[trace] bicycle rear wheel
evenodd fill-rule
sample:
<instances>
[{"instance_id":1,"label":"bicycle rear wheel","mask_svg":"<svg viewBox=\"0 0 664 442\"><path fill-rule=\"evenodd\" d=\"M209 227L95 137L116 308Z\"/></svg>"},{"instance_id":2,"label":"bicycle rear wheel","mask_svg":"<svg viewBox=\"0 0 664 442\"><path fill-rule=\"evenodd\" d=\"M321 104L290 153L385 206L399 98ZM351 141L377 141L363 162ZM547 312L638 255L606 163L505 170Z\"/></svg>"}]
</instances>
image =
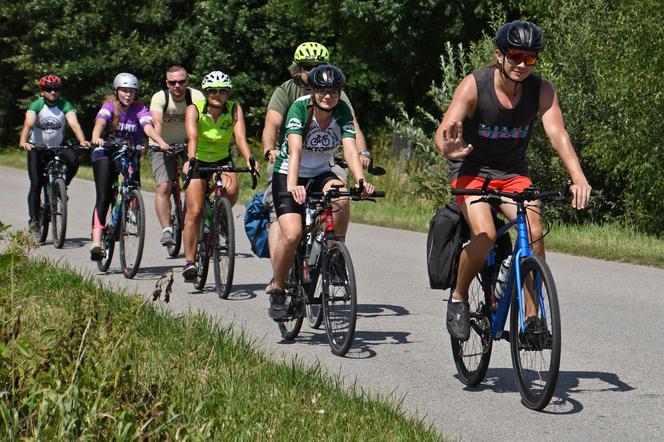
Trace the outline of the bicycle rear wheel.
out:
<instances>
[{"instance_id":1,"label":"bicycle rear wheel","mask_svg":"<svg viewBox=\"0 0 664 442\"><path fill-rule=\"evenodd\" d=\"M277 322L279 329L284 340L290 341L296 338L300 332L304 317L303 307L305 294L302 284L302 258L300 254L296 252L293 262L289 270L286 281L286 289L288 309L290 316L287 320Z\"/></svg>"},{"instance_id":2,"label":"bicycle rear wheel","mask_svg":"<svg viewBox=\"0 0 664 442\"><path fill-rule=\"evenodd\" d=\"M182 224L180 214L181 213L179 195L175 190L171 194L171 211L170 218L174 240L173 244L167 246L167 251L170 257L174 258L178 256L180 251L182 239Z\"/></svg>"},{"instance_id":3,"label":"bicycle rear wheel","mask_svg":"<svg viewBox=\"0 0 664 442\"><path fill-rule=\"evenodd\" d=\"M209 249L208 245L211 241L210 233L205 233L205 220L201 220L200 223L199 234L196 255L196 260L198 271L194 284L195 288L199 291L204 289L208 273L209 265Z\"/></svg>"},{"instance_id":4,"label":"bicycle rear wheel","mask_svg":"<svg viewBox=\"0 0 664 442\"><path fill-rule=\"evenodd\" d=\"M232 287L232 282L234 273L235 253L235 244L234 225L230 200L225 195L215 201L213 216L213 265L216 289L219 297L223 299L227 298Z\"/></svg>"},{"instance_id":5,"label":"bicycle rear wheel","mask_svg":"<svg viewBox=\"0 0 664 442\"><path fill-rule=\"evenodd\" d=\"M51 219L53 243L54 247L59 249L63 247L65 239L67 224L67 189L64 181L62 178L58 178L53 182L51 200Z\"/></svg>"},{"instance_id":6,"label":"bicycle rear wheel","mask_svg":"<svg viewBox=\"0 0 664 442\"><path fill-rule=\"evenodd\" d=\"M38 229L38 241L40 244L44 244L47 238L48 234L48 230L50 219L50 206L49 189L50 183L43 186L42 196L43 195L42 203L39 210Z\"/></svg>"},{"instance_id":7,"label":"bicycle rear wheel","mask_svg":"<svg viewBox=\"0 0 664 442\"><path fill-rule=\"evenodd\" d=\"M121 207L120 222L120 246L119 251L122 270L125 277L129 279L133 278L139 269L143 251L145 235L145 213L143 200L139 189L133 189L127 195Z\"/></svg>"},{"instance_id":8,"label":"bicycle rear wheel","mask_svg":"<svg viewBox=\"0 0 664 442\"><path fill-rule=\"evenodd\" d=\"M357 299L355 274L350 254L345 244L339 241L334 241L325 251L322 274L323 282L322 305L328 341L333 353L338 356L344 356L351 347L354 336L357 312Z\"/></svg>"},{"instance_id":9,"label":"bicycle rear wheel","mask_svg":"<svg viewBox=\"0 0 664 442\"><path fill-rule=\"evenodd\" d=\"M490 319L490 287L491 283L488 270L485 266L472 280L468 290L470 309L470 338L466 341L459 341L451 336L451 343L454 360L461 382L469 386L477 386L484 378L488 368L492 350L491 326ZM450 294L454 291L452 287Z\"/></svg>"},{"instance_id":10,"label":"bicycle rear wheel","mask_svg":"<svg viewBox=\"0 0 664 442\"><path fill-rule=\"evenodd\" d=\"M547 406L556 388L559 371L561 344L560 314L556 289L553 277L547 264L541 257L533 255L525 258L520 262L521 280L519 284L523 292L524 300L530 292L534 294L537 319L534 326L524 333L523 326L526 312L524 307L520 306L517 287L513 290L511 307L510 342L512 361L518 388L524 404L531 409L540 410Z\"/></svg>"},{"instance_id":11,"label":"bicycle rear wheel","mask_svg":"<svg viewBox=\"0 0 664 442\"><path fill-rule=\"evenodd\" d=\"M312 296L312 301L315 303L308 303L306 306L306 312L308 323L311 328L318 329L323 321L323 310L321 306L323 279L314 269L310 269L312 278L311 282Z\"/></svg>"}]
</instances>

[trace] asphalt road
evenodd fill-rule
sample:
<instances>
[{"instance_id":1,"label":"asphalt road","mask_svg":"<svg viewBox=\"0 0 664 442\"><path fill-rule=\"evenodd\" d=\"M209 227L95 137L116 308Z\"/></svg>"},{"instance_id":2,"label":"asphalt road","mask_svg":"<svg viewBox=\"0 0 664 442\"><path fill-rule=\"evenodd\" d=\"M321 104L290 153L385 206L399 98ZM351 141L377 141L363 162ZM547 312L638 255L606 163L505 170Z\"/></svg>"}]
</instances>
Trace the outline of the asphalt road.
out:
<instances>
[{"instance_id":1,"label":"asphalt road","mask_svg":"<svg viewBox=\"0 0 664 442\"><path fill-rule=\"evenodd\" d=\"M49 242L33 252L76 268L107 283L147 297L159 276L172 267L176 273L173 297L166 307L176 313L203 310L247 332L263 350L278 358L297 358L309 363L320 362L329 372L374 394L394 398L410 414L435 425L442 435L458 440L664 440L664 426L660 416L664 407L664 384L661 373L664 362L660 321L664 316L664 270L551 253L547 257L557 283L562 313L563 349L558 387L551 403L543 412L532 412L523 406L514 381L508 342L496 342L486 380L476 389L465 388L457 378L448 337L443 325L444 292L429 290L425 266L425 234L354 224L346 237L356 271L360 304L355 343L345 359L331 354L324 331L309 329L305 324L299 338L292 343L282 342L276 324L267 317L267 300L263 290L271 275L270 261L253 257L242 226L243 206L236 206L237 258L233 291L228 300L220 300L210 285L205 292L196 292L192 285L184 284L179 274L184 259L166 259L167 254L158 242L160 234L153 208L154 194L145 193L148 235L140 271L134 280L126 280L119 271L117 252L108 274L99 274L95 264L89 260L89 222L94 200L94 184L76 179L70 188L69 223L65 247L58 251ZM22 229L27 224L27 172L0 167L0 220Z\"/></svg>"}]
</instances>

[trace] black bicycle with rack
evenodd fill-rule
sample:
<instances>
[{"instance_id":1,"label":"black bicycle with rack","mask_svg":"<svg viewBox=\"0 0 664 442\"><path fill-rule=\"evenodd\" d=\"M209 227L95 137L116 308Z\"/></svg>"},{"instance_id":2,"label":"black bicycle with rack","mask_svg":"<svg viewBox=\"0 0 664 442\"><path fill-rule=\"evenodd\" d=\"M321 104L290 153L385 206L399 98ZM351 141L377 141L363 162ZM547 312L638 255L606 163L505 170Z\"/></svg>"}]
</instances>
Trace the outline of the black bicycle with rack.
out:
<instances>
[{"instance_id":1,"label":"black bicycle with rack","mask_svg":"<svg viewBox=\"0 0 664 442\"><path fill-rule=\"evenodd\" d=\"M354 336L357 312L357 289L353 264L347 246L335 234L333 216L335 200L345 198L355 201L375 201L373 197L385 197L384 191L376 191L367 197L362 196L362 182L358 188L352 188L348 191L342 191L335 187L325 192L307 192L305 204L305 217L302 238L296 250L294 258L287 277L285 289L289 316L286 320L277 321L282 337L287 340L294 340L299 335L305 314L314 329L321 323L319 313L321 309L330 348L335 355L344 356L351 347ZM290 192L280 192L279 197L290 197Z\"/></svg>"},{"instance_id":2,"label":"black bicycle with rack","mask_svg":"<svg viewBox=\"0 0 664 442\"><path fill-rule=\"evenodd\" d=\"M225 299L230 293L234 273L235 257L235 233L231 202L227 194L223 178L224 174L233 173L251 173L252 179L252 190L257 187L257 173L255 169L255 160L250 158L250 167L236 167L232 165L202 166L196 161L190 165L184 184L183 189L188 187L193 172L212 173L212 178L208 183L208 190L204 198L203 218L200 225L196 254L196 261L198 272L194 284L197 290L203 290L207 279L210 259L212 257L216 290L220 298Z\"/></svg>"},{"instance_id":3,"label":"black bicycle with rack","mask_svg":"<svg viewBox=\"0 0 664 442\"><path fill-rule=\"evenodd\" d=\"M113 256L115 241L119 241L119 252L122 271L125 277L129 279L133 278L139 269L143 251L145 238L145 208L140 188L139 159L144 146L135 146L130 143L117 143L105 142L104 147L112 150L112 157L122 178L121 183L116 176L113 188L112 206L103 229L101 243L103 258L97 262L98 269L103 272L107 271L110 266Z\"/></svg>"},{"instance_id":4,"label":"black bicycle with rack","mask_svg":"<svg viewBox=\"0 0 664 442\"><path fill-rule=\"evenodd\" d=\"M67 225L67 207L68 201L66 181L67 175L67 164L61 155L65 150L81 148L76 144L70 142L65 145L58 146L38 145L33 145L32 150L47 155L47 163L44 170L44 174L47 178L47 182L43 187L38 222L38 239L41 244L46 241L50 224L54 247L62 248L65 241Z\"/></svg>"}]
</instances>

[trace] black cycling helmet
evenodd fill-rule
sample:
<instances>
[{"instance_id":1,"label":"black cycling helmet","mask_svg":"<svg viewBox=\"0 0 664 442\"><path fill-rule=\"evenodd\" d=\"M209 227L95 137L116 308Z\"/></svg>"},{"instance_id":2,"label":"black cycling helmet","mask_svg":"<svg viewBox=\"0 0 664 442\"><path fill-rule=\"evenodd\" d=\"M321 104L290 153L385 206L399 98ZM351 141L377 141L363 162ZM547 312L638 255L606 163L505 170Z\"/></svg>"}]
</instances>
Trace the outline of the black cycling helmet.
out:
<instances>
[{"instance_id":1,"label":"black cycling helmet","mask_svg":"<svg viewBox=\"0 0 664 442\"><path fill-rule=\"evenodd\" d=\"M515 20L500 27L497 32L495 42L496 46L501 52L506 53L508 49L516 49L532 51L538 53L542 51L544 47L544 39L541 30L534 24L527 21Z\"/></svg>"},{"instance_id":2,"label":"black cycling helmet","mask_svg":"<svg viewBox=\"0 0 664 442\"><path fill-rule=\"evenodd\" d=\"M337 67L331 64L323 64L314 68L309 72L308 79L309 88L315 89L332 88L339 89L343 89L346 83L346 78L343 72Z\"/></svg>"}]
</instances>

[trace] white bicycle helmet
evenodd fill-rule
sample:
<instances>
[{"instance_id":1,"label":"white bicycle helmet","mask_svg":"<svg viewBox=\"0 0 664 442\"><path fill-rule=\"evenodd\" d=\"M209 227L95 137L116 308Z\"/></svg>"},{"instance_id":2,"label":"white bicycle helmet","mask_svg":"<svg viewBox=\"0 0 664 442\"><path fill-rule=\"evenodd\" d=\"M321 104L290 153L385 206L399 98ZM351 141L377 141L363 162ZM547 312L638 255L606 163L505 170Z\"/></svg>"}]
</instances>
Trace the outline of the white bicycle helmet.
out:
<instances>
[{"instance_id":1,"label":"white bicycle helmet","mask_svg":"<svg viewBox=\"0 0 664 442\"><path fill-rule=\"evenodd\" d=\"M226 74L220 71L212 71L203 78L202 83L202 89L205 90L211 88L224 88L231 89L232 85L231 78Z\"/></svg>"},{"instance_id":2,"label":"white bicycle helmet","mask_svg":"<svg viewBox=\"0 0 664 442\"><path fill-rule=\"evenodd\" d=\"M128 88L132 88L138 91L139 86L139 82L136 76L132 74L128 73L121 73L116 75L113 81L113 91L121 87Z\"/></svg>"}]
</instances>

